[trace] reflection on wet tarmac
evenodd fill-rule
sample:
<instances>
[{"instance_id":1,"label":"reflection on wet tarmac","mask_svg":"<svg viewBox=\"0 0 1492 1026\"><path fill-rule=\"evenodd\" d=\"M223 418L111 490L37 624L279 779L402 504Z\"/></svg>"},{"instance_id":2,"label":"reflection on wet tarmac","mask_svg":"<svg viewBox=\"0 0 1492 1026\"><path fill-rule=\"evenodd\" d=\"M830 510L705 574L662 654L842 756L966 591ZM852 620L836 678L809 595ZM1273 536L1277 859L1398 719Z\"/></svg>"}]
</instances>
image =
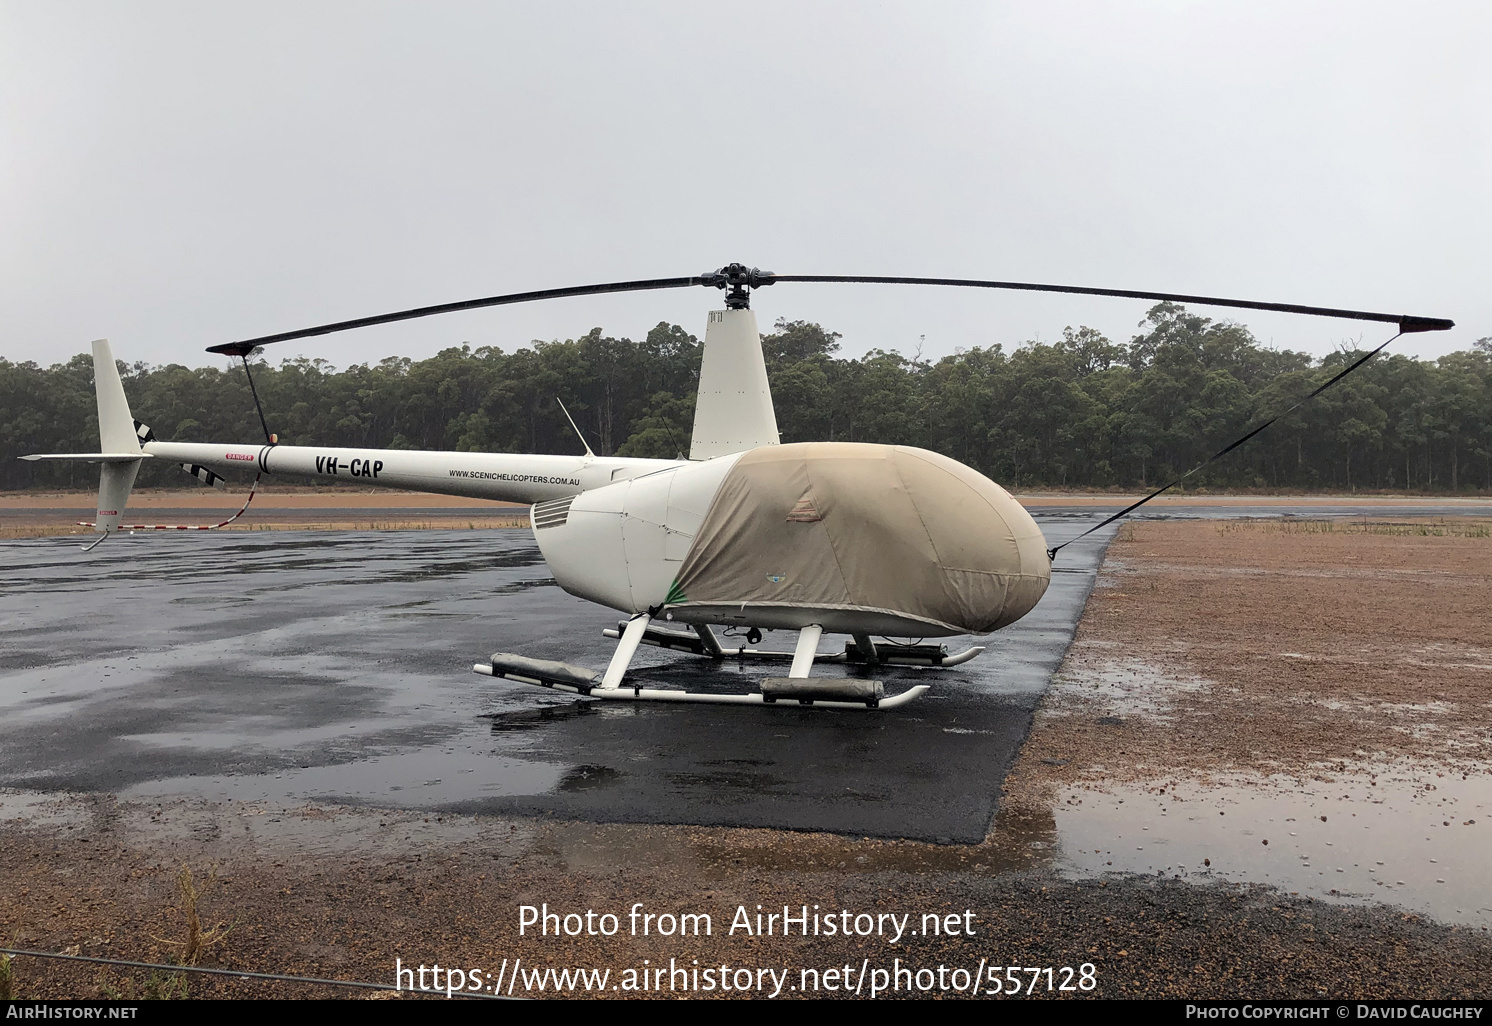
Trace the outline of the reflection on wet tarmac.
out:
<instances>
[{"instance_id":1,"label":"reflection on wet tarmac","mask_svg":"<svg viewBox=\"0 0 1492 1026\"><path fill-rule=\"evenodd\" d=\"M542 706L534 709L524 709L510 712L481 714L478 718L489 720L491 732L496 735L508 733L533 731L576 717L595 715L600 711L595 703L570 701L560 704Z\"/></svg>"},{"instance_id":2,"label":"reflection on wet tarmac","mask_svg":"<svg viewBox=\"0 0 1492 1026\"><path fill-rule=\"evenodd\" d=\"M626 775L610 767L595 765L580 765L566 772L557 785L561 791L576 791L607 788L613 786Z\"/></svg>"}]
</instances>

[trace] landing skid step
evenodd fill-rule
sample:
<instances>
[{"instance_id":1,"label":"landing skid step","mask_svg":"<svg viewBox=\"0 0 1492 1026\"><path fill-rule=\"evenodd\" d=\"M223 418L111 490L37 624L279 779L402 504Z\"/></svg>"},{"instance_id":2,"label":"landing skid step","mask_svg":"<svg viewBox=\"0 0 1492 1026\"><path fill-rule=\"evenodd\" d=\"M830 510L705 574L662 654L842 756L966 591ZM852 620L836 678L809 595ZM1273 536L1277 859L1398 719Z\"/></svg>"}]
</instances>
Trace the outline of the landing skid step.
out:
<instances>
[{"instance_id":1,"label":"landing skid step","mask_svg":"<svg viewBox=\"0 0 1492 1026\"><path fill-rule=\"evenodd\" d=\"M877 695L879 682L856 681L846 690L846 682L796 679L787 684L785 679L763 681L767 693L741 694L711 694L625 686L613 688L600 687L602 674L567 664L494 652L494 663L474 663L473 672L561 692L583 695L591 698L626 701L653 701L740 705L766 705L792 708L807 706L836 709L892 709L909 703L928 691L929 685L917 685L900 694L887 698ZM865 691L867 698L851 701L822 697L840 692Z\"/></svg>"},{"instance_id":2,"label":"landing skid step","mask_svg":"<svg viewBox=\"0 0 1492 1026\"><path fill-rule=\"evenodd\" d=\"M766 650L745 647L727 648L716 644L713 651L701 635L694 632L662 627L650 624L641 638L643 644L715 659L732 658L768 662L792 662L794 652ZM951 667L967 662L985 651L985 646L972 646L955 654L948 654L945 645L900 645L889 643L877 643L875 648L879 663L889 665L936 667ZM868 663L855 642L848 642L843 653L816 654L814 663ZM603 636L612 639L620 639L626 627L624 621L615 628L603 628Z\"/></svg>"}]
</instances>

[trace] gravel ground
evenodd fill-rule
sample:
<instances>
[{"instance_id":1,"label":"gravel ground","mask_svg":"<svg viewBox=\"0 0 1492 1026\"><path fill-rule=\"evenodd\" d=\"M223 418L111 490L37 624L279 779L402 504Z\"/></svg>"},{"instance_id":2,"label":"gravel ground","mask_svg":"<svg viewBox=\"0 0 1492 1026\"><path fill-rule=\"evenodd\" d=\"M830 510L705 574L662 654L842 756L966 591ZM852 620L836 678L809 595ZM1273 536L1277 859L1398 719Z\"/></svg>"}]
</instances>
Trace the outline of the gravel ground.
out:
<instances>
[{"instance_id":1,"label":"gravel ground","mask_svg":"<svg viewBox=\"0 0 1492 1026\"><path fill-rule=\"evenodd\" d=\"M1414 522L1374 517L1371 521L1272 521L1154 522L1126 526L1110 547L1103 573L1085 612L1058 687L1047 701L1047 713L1073 721L1036 733L1026 755L1102 764L1105 777L1161 777L1183 769L1191 774L1237 770L1310 774L1367 760L1407 757L1457 772L1485 772L1492 759L1492 706L1487 689L1492 659L1492 525L1466 517ZM1203 682L1196 687L1158 692L1152 685L1156 673ZM1161 699L1167 708L1143 716L1146 699ZM1106 712L1116 712L1123 723L1097 723Z\"/></svg>"},{"instance_id":2,"label":"gravel ground","mask_svg":"<svg viewBox=\"0 0 1492 1026\"><path fill-rule=\"evenodd\" d=\"M1492 946L1482 933L1442 926L1396 910L1332 907L1256 887L1123 876L1072 881L1046 868L1014 868L993 843L968 849L771 832L590 825L384 815L364 810L275 810L200 806L122 807L105 798L72 799L73 822L7 829L0 850L0 923L24 947L168 960L186 929L172 885L181 863L221 874L199 905L205 927L229 922L230 932L202 963L390 983L395 961L479 967L496 976L504 959L523 958L529 966L612 968L614 984L626 968L690 963L790 970L782 997L799 996L803 968L908 966L976 971L979 965L1057 966L1095 966L1096 997L1462 997L1492 992ZM739 904L753 916L756 906L911 912L914 931L924 912L957 918L971 909L974 935L834 938L723 936ZM14 970L24 997L83 997L149 987L149 975L19 959ZM517 937L518 906L531 902L555 910L620 914L618 937ZM710 913L713 937L627 937L627 911L639 900L648 910ZM191 978L192 996L328 996L325 988ZM1048 995L1042 976L1038 996L1085 997L1084 991Z\"/></svg>"}]
</instances>

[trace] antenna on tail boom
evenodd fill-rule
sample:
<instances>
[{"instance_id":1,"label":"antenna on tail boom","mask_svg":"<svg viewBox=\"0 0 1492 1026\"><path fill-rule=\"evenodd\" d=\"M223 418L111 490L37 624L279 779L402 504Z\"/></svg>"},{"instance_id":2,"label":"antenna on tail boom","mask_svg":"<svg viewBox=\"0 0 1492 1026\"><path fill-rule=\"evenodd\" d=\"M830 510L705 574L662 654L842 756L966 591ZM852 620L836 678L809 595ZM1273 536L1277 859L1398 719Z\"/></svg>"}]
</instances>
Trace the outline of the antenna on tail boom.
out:
<instances>
[{"instance_id":1,"label":"antenna on tail boom","mask_svg":"<svg viewBox=\"0 0 1492 1026\"><path fill-rule=\"evenodd\" d=\"M594 457L594 454L588 444L583 434L563 403L556 395L556 400L562 411L581 441L585 451L585 455L589 457Z\"/></svg>"}]
</instances>

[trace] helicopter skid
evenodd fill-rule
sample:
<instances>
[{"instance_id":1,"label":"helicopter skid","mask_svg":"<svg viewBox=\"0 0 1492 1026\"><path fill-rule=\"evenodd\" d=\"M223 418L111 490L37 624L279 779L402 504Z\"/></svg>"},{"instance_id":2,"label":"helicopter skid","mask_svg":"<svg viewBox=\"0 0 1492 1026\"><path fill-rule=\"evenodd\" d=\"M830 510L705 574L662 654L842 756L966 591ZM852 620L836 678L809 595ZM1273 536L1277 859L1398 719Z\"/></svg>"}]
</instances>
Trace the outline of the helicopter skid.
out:
<instances>
[{"instance_id":1,"label":"helicopter skid","mask_svg":"<svg viewBox=\"0 0 1492 1026\"><path fill-rule=\"evenodd\" d=\"M795 652L766 650L745 647L727 648L718 645L712 632L695 632L665 628L650 624L639 641L642 644L714 659L726 658L767 662L792 662ZM949 655L941 645L900 645L883 642L875 645L877 662L884 665L940 668L957 666L974 658L986 650L984 646L973 646ZM855 643L849 643L843 653L814 654L813 663L867 663ZM615 628L603 628L603 637L620 640L626 627L624 621Z\"/></svg>"},{"instance_id":2,"label":"helicopter skid","mask_svg":"<svg viewBox=\"0 0 1492 1026\"><path fill-rule=\"evenodd\" d=\"M487 663L473 664L473 672L552 690L599 699L627 701L652 701L739 705L762 705L795 708L810 706L816 708L874 710L892 709L909 703L929 690L929 685L917 685L895 696L868 701L847 701L817 698L771 697L762 693L746 694L712 694L625 686L614 688L606 688L531 676Z\"/></svg>"}]
</instances>

